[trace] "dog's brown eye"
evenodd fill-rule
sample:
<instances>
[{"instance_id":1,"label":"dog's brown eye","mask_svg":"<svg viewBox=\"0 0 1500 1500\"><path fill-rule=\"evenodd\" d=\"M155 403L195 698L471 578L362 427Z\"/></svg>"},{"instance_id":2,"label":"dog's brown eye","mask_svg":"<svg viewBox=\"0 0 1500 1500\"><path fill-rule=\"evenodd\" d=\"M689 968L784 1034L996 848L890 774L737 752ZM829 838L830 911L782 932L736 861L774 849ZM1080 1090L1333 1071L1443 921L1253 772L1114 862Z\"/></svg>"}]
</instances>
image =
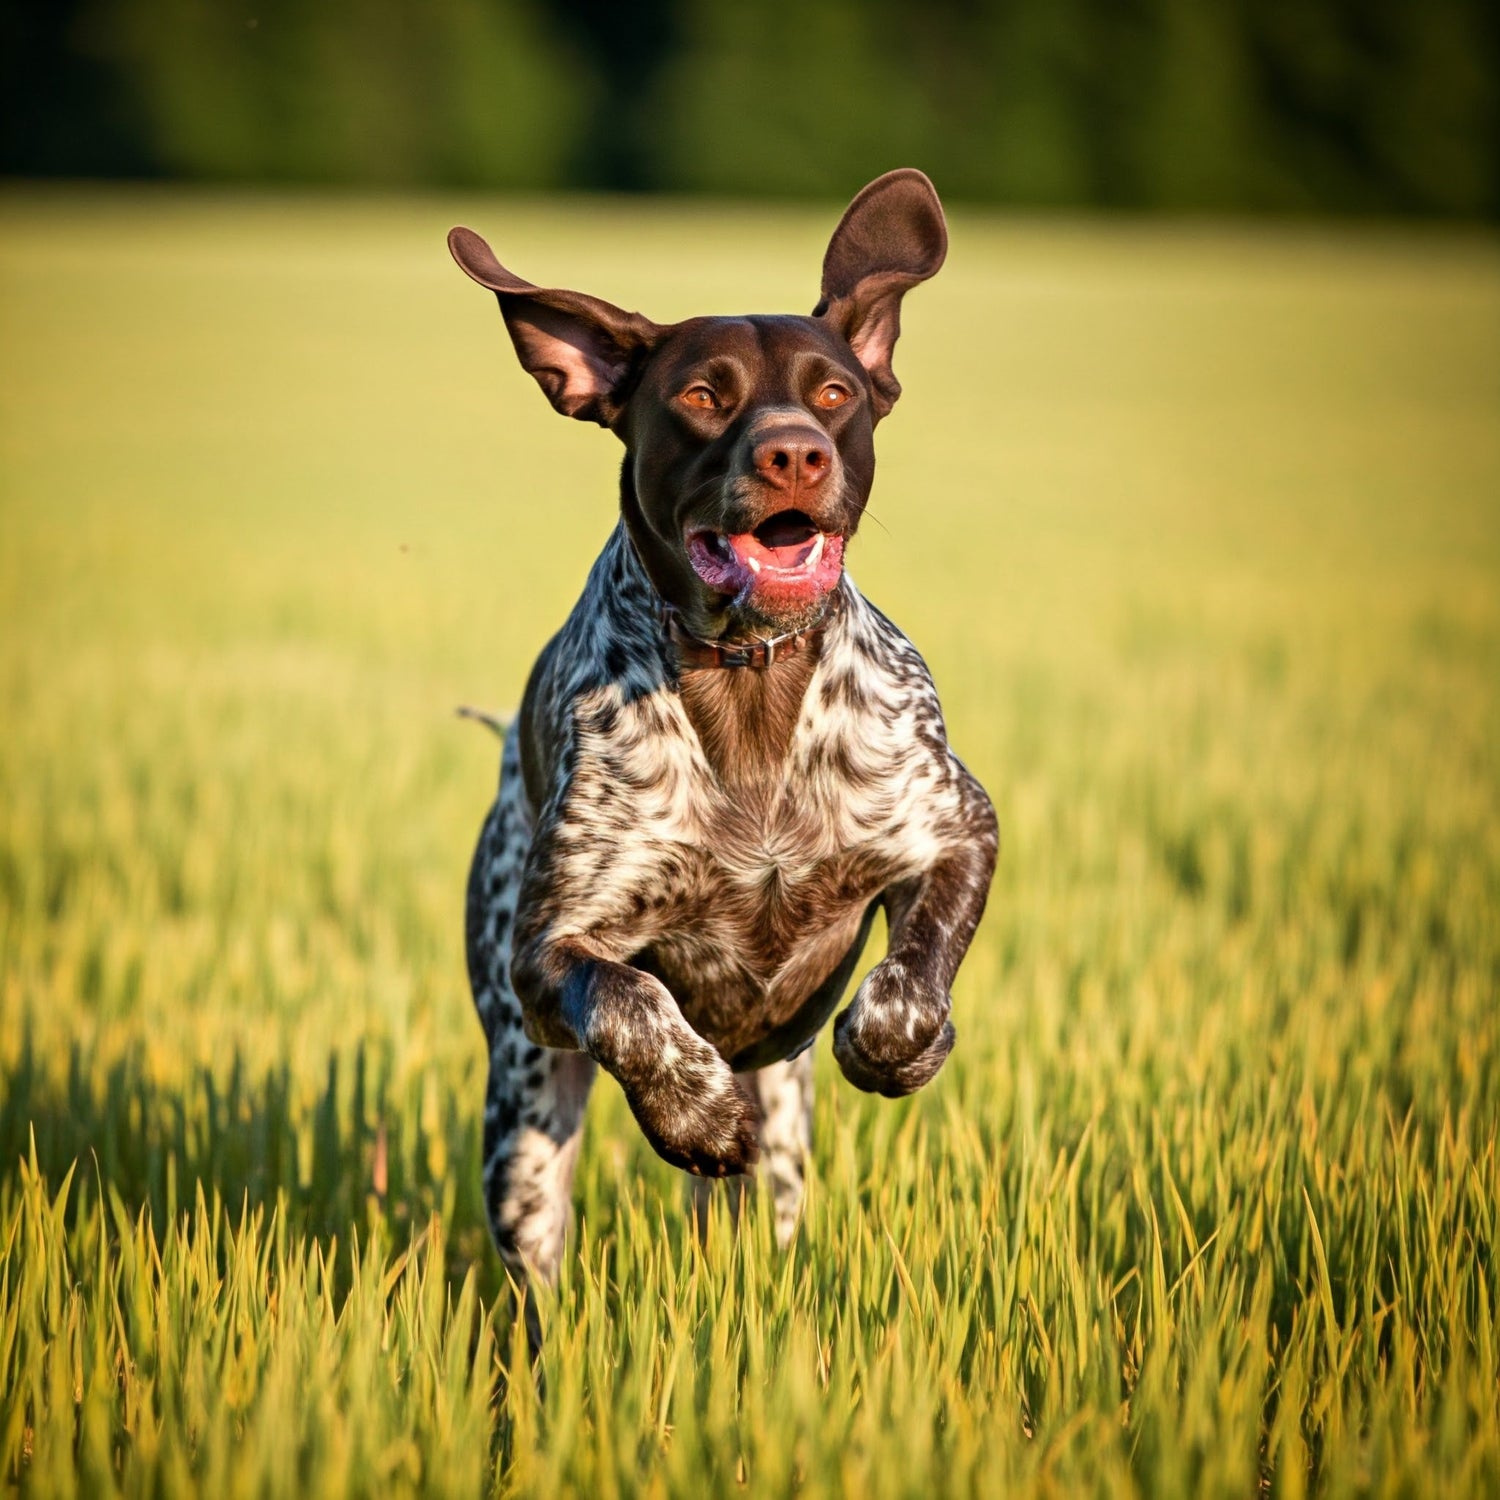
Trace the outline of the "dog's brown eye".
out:
<instances>
[{"instance_id":1,"label":"dog's brown eye","mask_svg":"<svg viewBox=\"0 0 1500 1500\"><path fill-rule=\"evenodd\" d=\"M836 383L829 383L820 389L815 398L815 403L822 408L829 409L838 407L846 403L851 397L851 392L846 388Z\"/></svg>"},{"instance_id":2,"label":"dog's brown eye","mask_svg":"<svg viewBox=\"0 0 1500 1500\"><path fill-rule=\"evenodd\" d=\"M719 405L718 399L712 389L706 385L700 384L691 387L682 394L681 400L687 405L704 410L716 409Z\"/></svg>"}]
</instances>

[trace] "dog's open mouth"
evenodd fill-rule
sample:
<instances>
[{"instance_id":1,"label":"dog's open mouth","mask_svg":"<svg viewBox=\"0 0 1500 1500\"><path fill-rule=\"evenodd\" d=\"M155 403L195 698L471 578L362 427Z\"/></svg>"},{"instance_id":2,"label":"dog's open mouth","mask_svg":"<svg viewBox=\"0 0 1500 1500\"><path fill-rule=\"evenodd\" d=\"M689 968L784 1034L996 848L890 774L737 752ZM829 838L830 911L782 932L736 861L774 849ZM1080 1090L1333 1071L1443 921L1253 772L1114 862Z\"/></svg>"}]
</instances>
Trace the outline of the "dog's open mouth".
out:
<instances>
[{"instance_id":1,"label":"dog's open mouth","mask_svg":"<svg viewBox=\"0 0 1500 1500\"><path fill-rule=\"evenodd\" d=\"M827 592L836 585L841 572L844 536L819 530L808 515L798 509L778 512L748 533L730 534L701 528L687 533L687 554L698 576L713 589L739 597L757 596L804 601Z\"/></svg>"}]
</instances>

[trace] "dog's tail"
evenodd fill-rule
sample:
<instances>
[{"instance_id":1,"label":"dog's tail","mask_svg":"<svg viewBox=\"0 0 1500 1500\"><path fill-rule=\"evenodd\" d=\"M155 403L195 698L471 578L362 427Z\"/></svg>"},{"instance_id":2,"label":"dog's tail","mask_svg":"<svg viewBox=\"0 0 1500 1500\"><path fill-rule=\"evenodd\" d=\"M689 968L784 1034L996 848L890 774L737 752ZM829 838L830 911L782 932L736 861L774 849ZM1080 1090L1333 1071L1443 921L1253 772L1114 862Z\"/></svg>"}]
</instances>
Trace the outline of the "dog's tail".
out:
<instances>
[{"instance_id":1,"label":"dog's tail","mask_svg":"<svg viewBox=\"0 0 1500 1500\"><path fill-rule=\"evenodd\" d=\"M455 711L458 717L478 722L489 728L503 741L506 737L513 721L510 719L502 718L470 705L459 705Z\"/></svg>"}]
</instances>

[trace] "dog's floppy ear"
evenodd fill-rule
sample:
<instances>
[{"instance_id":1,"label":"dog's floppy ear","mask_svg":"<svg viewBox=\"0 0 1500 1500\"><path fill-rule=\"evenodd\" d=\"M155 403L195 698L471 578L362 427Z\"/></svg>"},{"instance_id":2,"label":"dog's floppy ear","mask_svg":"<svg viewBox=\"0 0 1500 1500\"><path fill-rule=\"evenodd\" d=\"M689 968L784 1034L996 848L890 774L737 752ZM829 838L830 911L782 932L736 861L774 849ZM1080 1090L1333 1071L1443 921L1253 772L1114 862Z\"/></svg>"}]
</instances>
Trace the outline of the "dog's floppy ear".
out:
<instances>
[{"instance_id":1,"label":"dog's floppy ear","mask_svg":"<svg viewBox=\"0 0 1500 1500\"><path fill-rule=\"evenodd\" d=\"M470 228L456 227L449 232L448 244L455 261L474 281L494 291L522 367L535 378L555 408L566 415L612 427L622 413L632 376L664 330L641 315L624 311L600 299L571 290L536 287L503 267L485 240Z\"/></svg>"},{"instance_id":2,"label":"dog's floppy ear","mask_svg":"<svg viewBox=\"0 0 1500 1500\"><path fill-rule=\"evenodd\" d=\"M887 414L902 390L891 368L892 353L900 331L900 304L905 291L939 271L947 252L946 225L937 193L924 173L910 168L891 171L867 185L852 201L831 238L824 260L820 300L813 313L843 334L872 380L876 417Z\"/></svg>"}]
</instances>

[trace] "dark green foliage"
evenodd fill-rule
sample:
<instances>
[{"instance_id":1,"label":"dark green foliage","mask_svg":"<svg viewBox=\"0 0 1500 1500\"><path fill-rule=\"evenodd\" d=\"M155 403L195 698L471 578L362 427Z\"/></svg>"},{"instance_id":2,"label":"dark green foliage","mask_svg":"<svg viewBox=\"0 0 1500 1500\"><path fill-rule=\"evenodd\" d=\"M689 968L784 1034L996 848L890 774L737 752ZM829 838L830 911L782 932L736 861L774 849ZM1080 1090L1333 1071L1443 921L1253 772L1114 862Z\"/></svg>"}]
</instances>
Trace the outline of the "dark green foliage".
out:
<instances>
[{"instance_id":1,"label":"dark green foliage","mask_svg":"<svg viewBox=\"0 0 1500 1500\"><path fill-rule=\"evenodd\" d=\"M103 173L132 170L201 179L394 185L432 182L532 189L564 180L593 85L527 0L446 0L427 6L408 0L243 0L74 0L59 7L52 22L20 18L27 8L9 2L22 41L7 92L23 134L0 161L12 171ZM64 122L48 73L76 82ZM49 140L60 127L70 128L75 145L64 160ZM28 52L42 64L42 78L27 73Z\"/></svg>"},{"instance_id":2,"label":"dark green foliage","mask_svg":"<svg viewBox=\"0 0 1500 1500\"><path fill-rule=\"evenodd\" d=\"M59 0L48 5L2 0L0 169L30 174L164 174L208 179L687 191L839 197L893 164L921 164L953 198L1004 203L1246 211L1321 211L1493 217L1500 212L1500 19L1488 0L997 0L748 0L742 4L512 0L243 0Z\"/></svg>"}]
</instances>

